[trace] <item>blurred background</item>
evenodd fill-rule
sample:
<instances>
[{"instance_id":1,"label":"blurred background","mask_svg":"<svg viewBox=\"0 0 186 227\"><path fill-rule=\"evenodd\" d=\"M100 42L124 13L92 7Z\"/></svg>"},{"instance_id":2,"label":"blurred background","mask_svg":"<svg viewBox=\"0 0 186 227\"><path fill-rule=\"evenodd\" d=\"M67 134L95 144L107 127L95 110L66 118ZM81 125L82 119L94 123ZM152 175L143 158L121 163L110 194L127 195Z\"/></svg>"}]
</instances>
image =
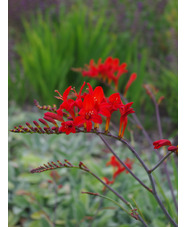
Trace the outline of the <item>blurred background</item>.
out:
<instances>
[{"instance_id":1,"label":"blurred background","mask_svg":"<svg viewBox=\"0 0 186 227\"><path fill-rule=\"evenodd\" d=\"M9 38L8 60L9 70L8 82L9 90L9 129L28 121L33 121L43 116L42 112L33 107L33 100L37 99L41 105L53 104L60 105L60 101L54 98L56 89L62 93L70 85L75 86L78 90L84 81L90 82L92 86L101 85L98 81L83 77L78 72L73 72L70 68L83 67L93 58L96 62L100 57L104 60L109 56L120 59L121 63L126 62L128 66L128 76L135 71L138 75L137 79L128 91L128 100L133 101L136 113L154 140L159 139L155 115L154 105L144 89L143 84L151 84L158 89L158 97L165 96L159 107L163 128L164 138L170 138L177 146L178 102L178 52L177 47L178 33L178 4L176 0L119 0L84 0L8 0ZM130 218L108 201L100 202L99 198L93 199L86 195L79 195L82 190L101 192L102 186L92 178L80 172L63 170L53 174L30 175L29 170L49 161L62 160L66 158L73 162L83 161L94 169L101 176L112 176L112 168L104 167L110 156L97 138L85 135L71 136L52 136L25 135L9 133L9 226L39 227L56 226L121 226L139 226L139 224ZM147 196L144 203L143 191L130 176L126 175L120 178L114 186L117 189L132 201L138 204L150 226L168 226L167 222L151 196ZM140 132L134 132L134 128L129 124L130 129L125 136L134 143L137 149L144 148L144 157L152 156L148 152L149 148ZM167 202L167 208L172 215L176 217L173 206L167 201L171 201L171 196L169 191L162 195L163 200ZM175 160L172 158L170 171L174 186L177 188L176 168ZM131 155L129 151L124 147L125 153L117 143L112 144L123 159ZM134 170L147 181L138 164L134 164ZM123 91L126 81L125 76L120 78L119 89ZM112 94L108 88L103 85L106 95ZM164 189L169 188L163 176L160 182L165 182ZM154 164L157 160L154 155L151 160ZM157 170L157 177L161 175ZM154 217L151 221L150 217Z\"/></svg>"}]
</instances>

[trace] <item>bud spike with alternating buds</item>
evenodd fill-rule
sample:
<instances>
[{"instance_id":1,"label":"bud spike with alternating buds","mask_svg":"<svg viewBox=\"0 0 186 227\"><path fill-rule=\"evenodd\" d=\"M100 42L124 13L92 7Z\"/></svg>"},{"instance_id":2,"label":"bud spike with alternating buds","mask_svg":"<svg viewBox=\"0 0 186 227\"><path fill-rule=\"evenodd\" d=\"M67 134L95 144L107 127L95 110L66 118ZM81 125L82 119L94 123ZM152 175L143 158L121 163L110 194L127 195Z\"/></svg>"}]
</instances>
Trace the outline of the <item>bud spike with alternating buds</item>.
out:
<instances>
[{"instance_id":1,"label":"bud spike with alternating buds","mask_svg":"<svg viewBox=\"0 0 186 227\"><path fill-rule=\"evenodd\" d=\"M60 166L64 166L64 164L62 164L58 159L57 161Z\"/></svg>"},{"instance_id":2,"label":"bud spike with alternating buds","mask_svg":"<svg viewBox=\"0 0 186 227\"><path fill-rule=\"evenodd\" d=\"M79 162L79 168L83 169L84 170L89 171L89 169L85 166L83 162Z\"/></svg>"},{"instance_id":3,"label":"bud spike with alternating buds","mask_svg":"<svg viewBox=\"0 0 186 227\"><path fill-rule=\"evenodd\" d=\"M57 110L55 103L52 108L50 105L44 105L42 106L38 104L40 103L36 100L34 100L34 102L35 106L39 109L44 110L52 111L56 113L56 109Z\"/></svg>"},{"instance_id":4,"label":"bud spike with alternating buds","mask_svg":"<svg viewBox=\"0 0 186 227\"><path fill-rule=\"evenodd\" d=\"M51 161L52 165L53 165L57 168L60 168L60 166L55 163L56 162Z\"/></svg>"},{"instance_id":5,"label":"bud spike with alternating buds","mask_svg":"<svg viewBox=\"0 0 186 227\"><path fill-rule=\"evenodd\" d=\"M38 123L37 121L33 121L33 122L42 134L43 132L44 134L44 132L41 127Z\"/></svg>"},{"instance_id":6,"label":"bud spike with alternating buds","mask_svg":"<svg viewBox=\"0 0 186 227\"><path fill-rule=\"evenodd\" d=\"M68 160L64 159L64 160L69 166L73 167L73 166Z\"/></svg>"},{"instance_id":7,"label":"bud spike with alternating buds","mask_svg":"<svg viewBox=\"0 0 186 227\"><path fill-rule=\"evenodd\" d=\"M26 122L26 124L30 129L31 131L36 132L34 128L33 128L29 122Z\"/></svg>"}]
</instances>

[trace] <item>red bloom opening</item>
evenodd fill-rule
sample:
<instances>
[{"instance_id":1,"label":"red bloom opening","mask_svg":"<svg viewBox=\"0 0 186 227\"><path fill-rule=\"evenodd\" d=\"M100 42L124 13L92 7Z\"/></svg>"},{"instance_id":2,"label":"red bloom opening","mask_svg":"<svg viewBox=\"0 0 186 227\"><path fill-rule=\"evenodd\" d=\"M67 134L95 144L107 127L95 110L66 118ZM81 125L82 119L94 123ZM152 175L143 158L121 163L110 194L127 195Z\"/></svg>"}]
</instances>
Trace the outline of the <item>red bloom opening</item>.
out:
<instances>
[{"instance_id":1,"label":"red bloom opening","mask_svg":"<svg viewBox=\"0 0 186 227\"><path fill-rule=\"evenodd\" d=\"M170 146L169 145L168 150L173 152L178 150L178 146Z\"/></svg>"},{"instance_id":2,"label":"red bloom opening","mask_svg":"<svg viewBox=\"0 0 186 227\"><path fill-rule=\"evenodd\" d=\"M65 121L67 122L63 122L61 123L61 127L59 128L59 132L63 132L67 134L65 135L67 135L71 133L75 133L76 132L75 125L73 121Z\"/></svg>"},{"instance_id":3,"label":"red bloom opening","mask_svg":"<svg viewBox=\"0 0 186 227\"><path fill-rule=\"evenodd\" d=\"M162 140L158 140L153 143L154 147L154 149L158 149L163 146L171 146L172 145L170 141L166 139L160 139Z\"/></svg>"},{"instance_id":4,"label":"red bloom opening","mask_svg":"<svg viewBox=\"0 0 186 227\"><path fill-rule=\"evenodd\" d=\"M26 125L30 128L24 128L24 131L20 126L19 129L13 130L20 132L20 130L26 132L30 132L30 130L33 132L47 133L50 134L56 132L64 132L67 134L76 132L77 127L84 127L88 133L91 131L93 124L96 131L102 123L102 117L106 117L106 123L105 130L108 131L110 122L111 116L113 112L119 109L121 114L120 123L120 131L119 135L123 136L125 129L127 125L127 115L134 112L131 107L132 103L129 103L125 105L122 102L119 93L115 93L106 98L102 87L98 86L93 90L92 86L87 82L88 88L83 94L83 90L86 84L85 81L81 87L79 92L76 92L76 90L70 86L66 89L62 95L56 90L59 96L55 98L62 100L62 102L58 110L55 106L55 108L49 108L48 111L52 111L44 114L44 119L39 119L40 122L45 125L44 132L37 124L37 128L34 128L30 125ZM121 67L121 70L123 70L124 66L119 66L119 61L111 58L108 58L106 62L103 64L108 70L113 71ZM53 123L55 127L50 128L50 127L46 121ZM58 120L61 124L60 129L57 123ZM97 63L101 68L101 60Z\"/></svg>"},{"instance_id":5,"label":"red bloom opening","mask_svg":"<svg viewBox=\"0 0 186 227\"><path fill-rule=\"evenodd\" d=\"M94 99L92 96L92 95L87 94L84 99L83 103L83 107L82 108L79 112L79 115L81 116L77 116L74 121L76 123L74 124L78 126L82 124L83 124L87 131L88 133L92 128L92 122L101 124L102 123L102 119L100 115L98 115L98 114L94 106L95 106Z\"/></svg>"},{"instance_id":6,"label":"red bloom opening","mask_svg":"<svg viewBox=\"0 0 186 227\"><path fill-rule=\"evenodd\" d=\"M106 163L106 166L112 165L111 166L120 168L121 165L118 161L115 156L111 156L110 161Z\"/></svg>"},{"instance_id":7,"label":"red bloom opening","mask_svg":"<svg viewBox=\"0 0 186 227\"><path fill-rule=\"evenodd\" d=\"M92 58L92 61L91 59L89 65L85 65L86 69L84 70L82 70L82 75L84 76L101 78L104 81L108 80L107 81L109 85L113 80L113 82L115 85L116 90L118 86L118 81L121 75L129 71L126 69L127 65L126 63L122 63L120 66L119 63L120 63L118 58L115 58L109 57L105 60L106 61L102 63L102 59L99 59L97 65Z\"/></svg>"},{"instance_id":8,"label":"red bloom opening","mask_svg":"<svg viewBox=\"0 0 186 227\"><path fill-rule=\"evenodd\" d=\"M124 166L117 160L115 156L111 156L110 161L106 163L107 166L111 165L112 166L114 170L113 177L113 182L114 182L117 176L121 173L125 171L126 171L127 174L128 172ZM130 169L132 169L133 161L131 159L127 158L124 162L126 166Z\"/></svg>"},{"instance_id":9,"label":"red bloom opening","mask_svg":"<svg viewBox=\"0 0 186 227\"><path fill-rule=\"evenodd\" d=\"M123 137L128 121L127 115L128 116L130 114L135 112L132 107L130 106L134 103L132 102L128 103L126 105L122 105L120 108L121 118L120 116L120 120L119 135L117 136L122 137ZM122 128L123 126L123 130Z\"/></svg>"}]
</instances>

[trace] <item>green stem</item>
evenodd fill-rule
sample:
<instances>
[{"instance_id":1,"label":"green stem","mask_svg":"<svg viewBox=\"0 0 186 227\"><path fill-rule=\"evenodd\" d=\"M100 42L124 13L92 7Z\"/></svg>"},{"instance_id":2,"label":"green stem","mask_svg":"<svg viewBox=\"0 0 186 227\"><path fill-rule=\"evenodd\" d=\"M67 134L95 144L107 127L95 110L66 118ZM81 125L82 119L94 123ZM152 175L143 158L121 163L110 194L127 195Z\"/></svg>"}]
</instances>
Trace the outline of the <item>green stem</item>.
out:
<instances>
[{"instance_id":1,"label":"green stem","mask_svg":"<svg viewBox=\"0 0 186 227\"><path fill-rule=\"evenodd\" d=\"M103 198L109 200L118 206L128 214L131 215L129 211L128 211L122 206L114 200L106 196L96 193L84 192L80 192L83 194L87 194L95 196L98 196ZM132 210L133 208L130 207L130 204L129 206Z\"/></svg>"}]
</instances>

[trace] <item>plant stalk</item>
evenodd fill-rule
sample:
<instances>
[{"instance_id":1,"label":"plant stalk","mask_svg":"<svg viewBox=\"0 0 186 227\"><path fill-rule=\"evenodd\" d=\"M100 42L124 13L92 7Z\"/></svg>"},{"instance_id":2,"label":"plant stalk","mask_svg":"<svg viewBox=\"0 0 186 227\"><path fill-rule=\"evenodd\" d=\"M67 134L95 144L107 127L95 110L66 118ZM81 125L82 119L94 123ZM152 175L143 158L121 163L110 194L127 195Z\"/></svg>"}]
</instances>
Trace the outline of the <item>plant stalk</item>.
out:
<instances>
[{"instance_id":1,"label":"plant stalk","mask_svg":"<svg viewBox=\"0 0 186 227\"><path fill-rule=\"evenodd\" d=\"M171 151L169 152L156 164L153 168L148 171L150 173L151 173L162 164L163 161L169 157L172 153Z\"/></svg>"},{"instance_id":2,"label":"plant stalk","mask_svg":"<svg viewBox=\"0 0 186 227\"><path fill-rule=\"evenodd\" d=\"M108 143L101 134L98 134L101 139L107 147L111 152L117 159L127 170L142 186L150 192L152 193L152 189L151 189L147 186L133 173L125 164L118 156L113 150Z\"/></svg>"}]
</instances>

